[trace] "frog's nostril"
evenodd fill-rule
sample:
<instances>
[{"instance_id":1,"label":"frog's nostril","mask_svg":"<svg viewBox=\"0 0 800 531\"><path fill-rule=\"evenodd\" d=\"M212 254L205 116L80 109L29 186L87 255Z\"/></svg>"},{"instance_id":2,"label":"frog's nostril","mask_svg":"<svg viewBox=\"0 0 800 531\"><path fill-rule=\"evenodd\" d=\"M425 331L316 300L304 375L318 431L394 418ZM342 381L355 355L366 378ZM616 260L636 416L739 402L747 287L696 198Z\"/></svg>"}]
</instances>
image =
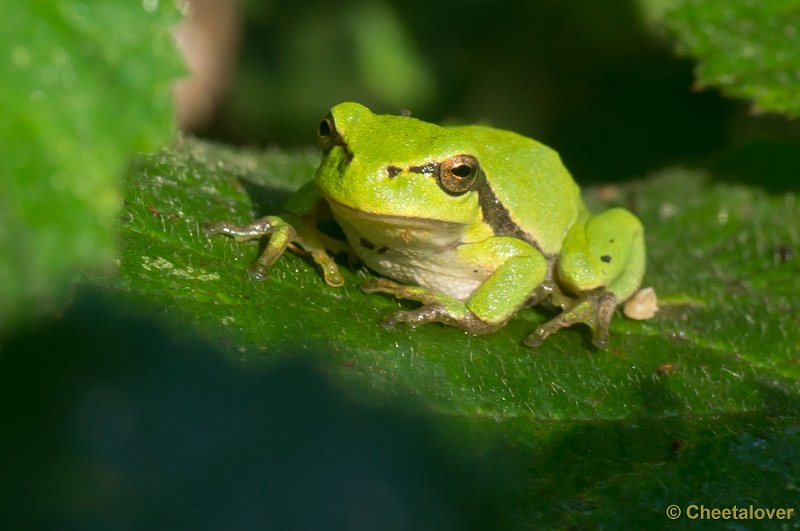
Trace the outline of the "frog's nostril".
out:
<instances>
[{"instance_id":1,"label":"frog's nostril","mask_svg":"<svg viewBox=\"0 0 800 531\"><path fill-rule=\"evenodd\" d=\"M402 169L396 166L387 166L385 169L386 173L390 179L395 177L400 173L402 172Z\"/></svg>"}]
</instances>

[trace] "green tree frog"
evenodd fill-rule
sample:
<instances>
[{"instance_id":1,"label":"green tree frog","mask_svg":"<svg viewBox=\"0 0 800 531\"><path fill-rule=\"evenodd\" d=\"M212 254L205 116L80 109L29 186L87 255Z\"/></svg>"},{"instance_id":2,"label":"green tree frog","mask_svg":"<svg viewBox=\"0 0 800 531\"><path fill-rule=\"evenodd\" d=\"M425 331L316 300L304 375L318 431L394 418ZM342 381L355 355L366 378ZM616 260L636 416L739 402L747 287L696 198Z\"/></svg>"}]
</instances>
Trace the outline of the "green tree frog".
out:
<instances>
[{"instance_id":1,"label":"green tree frog","mask_svg":"<svg viewBox=\"0 0 800 531\"><path fill-rule=\"evenodd\" d=\"M442 127L404 115L380 115L357 103L336 104L318 126L318 140L324 154L314 179L293 195L279 216L268 216L244 226L219 221L205 225L209 234L223 233L240 241L269 236L265 250L250 269L255 277L263 277L287 248L310 255L321 268L327 285L340 286L345 282L329 252L340 251L342 243L317 230L317 221L331 214L346 236L349 250L381 277L368 279L361 287L364 292L385 294L422 303L414 309L395 311L383 319L384 326L438 322L457 327L475 335L498 331L518 310L541 302L561 309L560 313L527 336L525 344L534 348L556 330L583 322L591 328L593 343L602 349L608 345L608 326L616 307L638 291L645 269L645 250L642 225L632 213L616 207L597 215L590 215L571 176L555 151L536 141L508 131L482 126Z\"/></svg>"}]
</instances>

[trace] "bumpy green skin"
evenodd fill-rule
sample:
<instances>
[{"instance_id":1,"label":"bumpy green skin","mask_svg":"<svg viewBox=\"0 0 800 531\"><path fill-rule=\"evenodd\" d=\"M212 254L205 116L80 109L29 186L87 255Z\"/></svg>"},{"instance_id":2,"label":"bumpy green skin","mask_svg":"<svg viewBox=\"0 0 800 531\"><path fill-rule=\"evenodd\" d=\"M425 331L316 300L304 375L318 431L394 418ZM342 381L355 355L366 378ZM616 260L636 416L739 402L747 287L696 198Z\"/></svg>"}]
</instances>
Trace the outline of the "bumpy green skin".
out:
<instances>
[{"instance_id":1,"label":"bumpy green skin","mask_svg":"<svg viewBox=\"0 0 800 531\"><path fill-rule=\"evenodd\" d=\"M241 240L271 235L269 243L251 271L260 278L287 247L309 253L322 268L328 285L341 286L343 280L327 250L340 251L343 246L315 230L318 219L332 215L346 234L350 251L383 277L369 280L361 288L368 293L383 293L420 302L419 309L395 312L384 319L384 324L442 322L478 335L499 329L522 307L544 302L564 309L560 315L536 329L524 342L535 347L555 330L581 322L592 327L594 344L602 348L608 345L608 325L618 304L637 292L645 270L644 230L636 217L619 207L592 217L586 210L577 187L555 151L537 142L508 131L479 126L442 127L405 116L377 115L355 102L336 105L320 125L319 137L324 153L314 180L291 197L281 216L269 216L244 227L222 222L207 224L209 233L223 233Z\"/></svg>"}]
</instances>

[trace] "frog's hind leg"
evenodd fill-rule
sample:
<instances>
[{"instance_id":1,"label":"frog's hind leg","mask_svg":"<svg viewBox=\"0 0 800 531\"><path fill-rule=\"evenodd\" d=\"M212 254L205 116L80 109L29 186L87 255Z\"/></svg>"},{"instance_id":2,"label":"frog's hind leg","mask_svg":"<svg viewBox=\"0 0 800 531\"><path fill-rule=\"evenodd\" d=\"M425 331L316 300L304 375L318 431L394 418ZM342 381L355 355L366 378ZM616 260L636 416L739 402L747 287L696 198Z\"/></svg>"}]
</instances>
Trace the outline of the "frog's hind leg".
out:
<instances>
[{"instance_id":1,"label":"frog's hind leg","mask_svg":"<svg viewBox=\"0 0 800 531\"><path fill-rule=\"evenodd\" d=\"M578 222L570 230L565 238L555 271L557 282L563 289L574 297L563 303L564 311L552 320L542 325L525 339L527 346L536 347L549 335L559 329L578 323L587 324L592 330L592 341L599 349L608 347L609 324L616 307L635 293L641 283L645 268L645 250L642 225L634 215L622 208L615 208Z\"/></svg>"},{"instance_id":2,"label":"frog's hind leg","mask_svg":"<svg viewBox=\"0 0 800 531\"><path fill-rule=\"evenodd\" d=\"M464 301L447 294L422 286L407 286L385 279L372 279L362 284L362 290L368 293L383 293L420 302L422 306L411 311L399 310L382 319L383 324L390 327L399 323L407 323L413 326L431 322L439 322L460 328L474 335L488 334L499 329L522 307L545 276L547 265L543 256L527 243L515 238L505 237L493 237L483 241L461 245L458 250L460 259L477 267L489 263L500 263L494 272Z\"/></svg>"},{"instance_id":3,"label":"frog's hind leg","mask_svg":"<svg viewBox=\"0 0 800 531\"><path fill-rule=\"evenodd\" d=\"M488 323L481 320L465 307L463 302L443 293L423 287L405 285L383 278L376 278L365 281L360 288L366 293L382 293L392 295L398 298L412 300L422 303L421 307L411 310L397 310L381 319L381 324L387 328L391 328L400 323L404 323L415 326L433 322L439 322L464 329L475 335L490 333L501 327L505 323Z\"/></svg>"}]
</instances>

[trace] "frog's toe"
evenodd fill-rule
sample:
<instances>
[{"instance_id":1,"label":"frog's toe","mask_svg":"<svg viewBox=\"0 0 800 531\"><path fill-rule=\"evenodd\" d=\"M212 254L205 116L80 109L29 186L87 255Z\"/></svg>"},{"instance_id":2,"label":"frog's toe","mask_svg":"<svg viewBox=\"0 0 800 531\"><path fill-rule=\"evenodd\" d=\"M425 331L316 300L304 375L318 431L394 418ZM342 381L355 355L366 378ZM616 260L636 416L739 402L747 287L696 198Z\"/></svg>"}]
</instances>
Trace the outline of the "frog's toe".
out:
<instances>
[{"instance_id":1,"label":"frog's toe","mask_svg":"<svg viewBox=\"0 0 800 531\"><path fill-rule=\"evenodd\" d=\"M593 345L597 348L603 350L607 349L610 343L609 338L608 324L599 326L594 329L591 340Z\"/></svg>"},{"instance_id":2,"label":"frog's toe","mask_svg":"<svg viewBox=\"0 0 800 531\"><path fill-rule=\"evenodd\" d=\"M228 236L237 240L241 240L246 231L244 226L237 225L226 221L214 221L212 222L204 222L202 225L202 229L207 236L222 235Z\"/></svg>"},{"instance_id":3,"label":"frog's toe","mask_svg":"<svg viewBox=\"0 0 800 531\"><path fill-rule=\"evenodd\" d=\"M384 278L369 278L361 284L360 289L365 293L370 294L381 293L394 295L401 291L403 286L397 283Z\"/></svg>"},{"instance_id":4,"label":"frog's toe","mask_svg":"<svg viewBox=\"0 0 800 531\"><path fill-rule=\"evenodd\" d=\"M251 280L258 281L262 281L266 279L268 275L269 271L269 267L266 267L258 263L256 263L248 268L248 275Z\"/></svg>"},{"instance_id":5,"label":"frog's toe","mask_svg":"<svg viewBox=\"0 0 800 531\"><path fill-rule=\"evenodd\" d=\"M398 323L404 323L414 327L431 322L442 321L447 317L444 308L438 305L425 305L413 310L397 310L383 317L380 324L386 328L393 329Z\"/></svg>"},{"instance_id":6,"label":"frog's toe","mask_svg":"<svg viewBox=\"0 0 800 531\"><path fill-rule=\"evenodd\" d=\"M227 224L226 222L217 221L213 222L207 221L203 222L201 226L203 231L206 235L213 235L223 233Z\"/></svg>"},{"instance_id":7,"label":"frog's toe","mask_svg":"<svg viewBox=\"0 0 800 531\"><path fill-rule=\"evenodd\" d=\"M543 326L540 326L532 333L527 336L524 341L525 345L531 348L536 348L540 346L551 332L547 331Z\"/></svg>"},{"instance_id":8,"label":"frog's toe","mask_svg":"<svg viewBox=\"0 0 800 531\"><path fill-rule=\"evenodd\" d=\"M210 236L220 234L228 236L238 241L245 241L262 237L270 234L284 226L289 227L287 223L277 216L266 216L245 225L237 225L231 222L221 221L204 222L202 226L205 233Z\"/></svg>"}]
</instances>

